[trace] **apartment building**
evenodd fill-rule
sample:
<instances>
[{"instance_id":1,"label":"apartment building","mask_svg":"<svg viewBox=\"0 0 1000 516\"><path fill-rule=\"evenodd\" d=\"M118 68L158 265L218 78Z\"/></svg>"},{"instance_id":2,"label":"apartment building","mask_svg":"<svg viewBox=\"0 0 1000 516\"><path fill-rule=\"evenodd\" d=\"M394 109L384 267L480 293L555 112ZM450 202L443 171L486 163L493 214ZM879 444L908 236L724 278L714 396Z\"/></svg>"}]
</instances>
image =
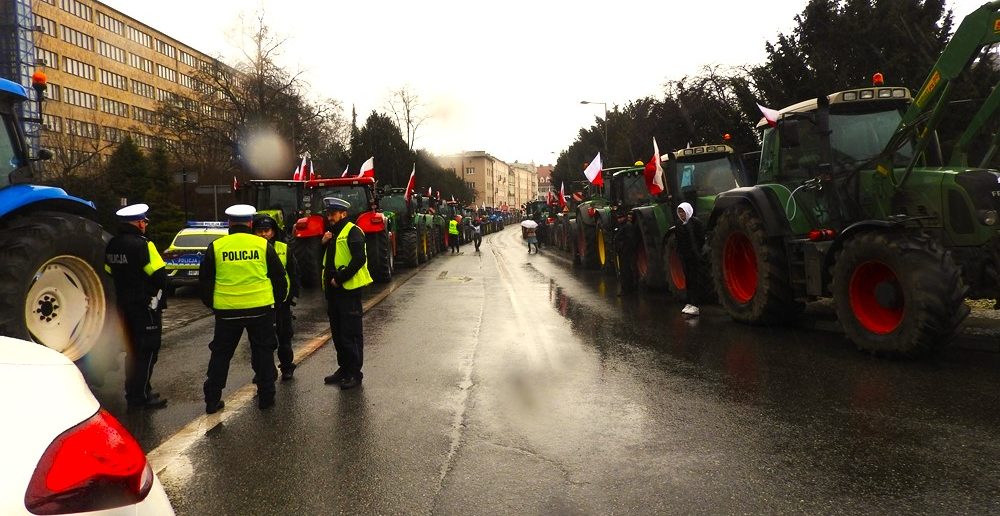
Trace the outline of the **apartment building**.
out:
<instances>
[{"instance_id":1,"label":"apartment building","mask_svg":"<svg viewBox=\"0 0 1000 516\"><path fill-rule=\"evenodd\" d=\"M511 165L483 151L468 151L463 153L438 157L439 165L460 177L475 193L475 203L495 207L508 206L515 209L534 197L534 193L537 189L537 177L534 172L534 165L517 164Z\"/></svg>"},{"instance_id":2,"label":"apartment building","mask_svg":"<svg viewBox=\"0 0 1000 516\"><path fill-rule=\"evenodd\" d=\"M537 191L536 189L537 199L546 199L547 193L552 190L551 179L551 174L554 167L553 165L536 166L537 174Z\"/></svg>"},{"instance_id":3,"label":"apartment building","mask_svg":"<svg viewBox=\"0 0 1000 516\"><path fill-rule=\"evenodd\" d=\"M194 72L216 60L95 0L13 0L12 12L0 12L0 17L17 17L20 21L12 25L0 23L4 39L16 41L17 51L4 54L3 72L28 87L33 70L42 70L49 80L43 107L41 141L47 147L71 147L77 152L96 152L106 156L128 134L138 146L149 149L159 143L172 144L158 139L156 112L160 102L195 97L198 86ZM25 15L30 6L30 16Z\"/></svg>"}]
</instances>

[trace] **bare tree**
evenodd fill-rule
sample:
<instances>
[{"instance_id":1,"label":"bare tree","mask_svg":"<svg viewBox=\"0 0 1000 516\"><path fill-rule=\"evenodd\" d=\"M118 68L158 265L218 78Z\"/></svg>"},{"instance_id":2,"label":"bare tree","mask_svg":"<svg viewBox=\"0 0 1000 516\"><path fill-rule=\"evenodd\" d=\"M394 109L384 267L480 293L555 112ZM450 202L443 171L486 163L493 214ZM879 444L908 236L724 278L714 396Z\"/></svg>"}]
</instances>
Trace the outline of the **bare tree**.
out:
<instances>
[{"instance_id":1,"label":"bare tree","mask_svg":"<svg viewBox=\"0 0 1000 516\"><path fill-rule=\"evenodd\" d=\"M410 90L408 85L392 92L387 102L387 108L392 114L398 127L403 131L409 150L413 150L419 128L430 116L425 113L425 106L421 103L419 95Z\"/></svg>"},{"instance_id":2,"label":"bare tree","mask_svg":"<svg viewBox=\"0 0 1000 516\"><path fill-rule=\"evenodd\" d=\"M71 178L93 175L99 170L101 163L100 157L102 152L113 146L114 142L103 140L100 132L100 127L95 116L88 120L59 119L60 127L44 127L41 132L41 145L53 152L53 158L44 164L46 180L60 184Z\"/></svg>"}]
</instances>

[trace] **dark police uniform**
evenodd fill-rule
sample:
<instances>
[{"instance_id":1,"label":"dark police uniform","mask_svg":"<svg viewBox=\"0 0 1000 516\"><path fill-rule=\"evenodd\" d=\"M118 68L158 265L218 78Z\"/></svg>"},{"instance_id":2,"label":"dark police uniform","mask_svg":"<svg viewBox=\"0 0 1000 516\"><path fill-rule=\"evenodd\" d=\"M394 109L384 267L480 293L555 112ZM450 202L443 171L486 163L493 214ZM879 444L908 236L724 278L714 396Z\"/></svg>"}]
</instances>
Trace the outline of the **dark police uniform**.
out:
<instances>
[{"instance_id":1,"label":"dark police uniform","mask_svg":"<svg viewBox=\"0 0 1000 516\"><path fill-rule=\"evenodd\" d=\"M221 394L227 380L230 362L245 328L251 347L251 363L257 379L258 403L261 409L270 408L274 402L276 373L273 352L277 345L275 329L275 301L285 299L287 292L285 272L278 255L265 239L252 234L249 223L255 210L249 205L237 205L227 209L231 224L229 235L220 238L209 245L200 267L199 279L203 303L215 312L215 328L204 391L207 413L213 413L222 408Z\"/></svg>"},{"instance_id":2,"label":"dark police uniform","mask_svg":"<svg viewBox=\"0 0 1000 516\"><path fill-rule=\"evenodd\" d=\"M125 395L129 408L160 408L166 405L166 400L153 393L150 381L161 344L162 322L162 311L165 307L163 293L166 283L166 272L165 265L153 243L145 237L142 230L128 222L145 220L148 207L145 203L122 208L117 214L122 222L119 233L107 244L105 269L113 276L119 311L123 319L127 338L125 368Z\"/></svg>"},{"instance_id":3,"label":"dark police uniform","mask_svg":"<svg viewBox=\"0 0 1000 516\"><path fill-rule=\"evenodd\" d=\"M274 248L286 272L286 280L289 286L287 296L281 300L276 300L276 317L277 353L282 380L292 379L295 368L292 340L294 335L293 318L291 308L295 298L299 297L299 285L296 260L289 250L289 245L277 237L279 229L277 223L271 216L259 216L254 218L253 227L255 232L261 229L270 229L274 230L274 236L269 242Z\"/></svg>"},{"instance_id":4,"label":"dark police uniform","mask_svg":"<svg viewBox=\"0 0 1000 516\"><path fill-rule=\"evenodd\" d=\"M326 384L339 383L342 389L349 389L360 385L363 377L363 331L361 289L373 282L368 270L365 249L365 236L362 230L346 218L333 225L330 231L334 237L327 245L323 259L323 286L328 305L328 315L333 341L337 354L338 369L334 374L323 378ZM349 208L350 204L338 198L324 198L324 204L328 211ZM336 279L337 287L331 285L331 279Z\"/></svg>"}]
</instances>

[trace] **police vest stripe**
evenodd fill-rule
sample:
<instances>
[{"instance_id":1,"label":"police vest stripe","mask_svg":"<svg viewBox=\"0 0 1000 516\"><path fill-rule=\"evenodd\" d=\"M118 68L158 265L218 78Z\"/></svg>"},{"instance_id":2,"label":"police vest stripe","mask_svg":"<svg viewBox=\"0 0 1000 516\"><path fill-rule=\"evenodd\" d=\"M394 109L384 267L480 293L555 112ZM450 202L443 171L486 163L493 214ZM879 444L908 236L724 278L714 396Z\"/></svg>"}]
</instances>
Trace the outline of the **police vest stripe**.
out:
<instances>
[{"instance_id":1,"label":"police vest stripe","mask_svg":"<svg viewBox=\"0 0 1000 516\"><path fill-rule=\"evenodd\" d=\"M243 309L263 307L273 305L275 301L271 282L267 276L267 265L266 260L267 240L255 235L244 233L234 233L218 239L213 244L216 270L213 309Z\"/></svg>"}]
</instances>

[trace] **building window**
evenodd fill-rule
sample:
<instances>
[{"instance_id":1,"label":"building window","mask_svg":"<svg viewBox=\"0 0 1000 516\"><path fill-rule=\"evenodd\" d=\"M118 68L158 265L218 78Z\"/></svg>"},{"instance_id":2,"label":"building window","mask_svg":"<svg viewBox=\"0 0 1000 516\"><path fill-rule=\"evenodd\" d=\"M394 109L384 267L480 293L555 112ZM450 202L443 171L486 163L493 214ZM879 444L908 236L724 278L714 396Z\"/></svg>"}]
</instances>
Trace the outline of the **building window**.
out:
<instances>
[{"instance_id":1,"label":"building window","mask_svg":"<svg viewBox=\"0 0 1000 516\"><path fill-rule=\"evenodd\" d=\"M56 5L55 2L55 0L41 0L41 1L50 5Z\"/></svg>"},{"instance_id":2,"label":"building window","mask_svg":"<svg viewBox=\"0 0 1000 516\"><path fill-rule=\"evenodd\" d=\"M475 173L475 168L473 167L466 167L465 170L466 175L476 174Z\"/></svg>"},{"instance_id":3,"label":"building window","mask_svg":"<svg viewBox=\"0 0 1000 516\"><path fill-rule=\"evenodd\" d=\"M48 114L42 113L42 122L46 130L52 132L59 133L63 133L63 123L61 117L55 116Z\"/></svg>"},{"instance_id":4,"label":"building window","mask_svg":"<svg viewBox=\"0 0 1000 516\"><path fill-rule=\"evenodd\" d=\"M35 46L36 54L36 65L46 66L55 69L59 69L58 55L51 51Z\"/></svg>"},{"instance_id":5,"label":"building window","mask_svg":"<svg viewBox=\"0 0 1000 516\"><path fill-rule=\"evenodd\" d=\"M193 68L197 68L198 64L198 60L192 55L182 50L179 52L180 56L179 60L183 63Z\"/></svg>"},{"instance_id":6,"label":"building window","mask_svg":"<svg viewBox=\"0 0 1000 516\"><path fill-rule=\"evenodd\" d=\"M113 143L121 143L124 139L128 132L114 127L104 126L103 129L103 140Z\"/></svg>"},{"instance_id":7,"label":"building window","mask_svg":"<svg viewBox=\"0 0 1000 516\"><path fill-rule=\"evenodd\" d=\"M57 25L55 21L35 14L34 17L34 22L37 29L44 34L53 37L58 37L57 32Z\"/></svg>"},{"instance_id":8,"label":"building window","mask_svg":"<svg viewBox=\"0 0 1000 516\"><path fill-rule=\"evenodd\" d=\"M129 105L121 102L106 98L101 98L101 103L102 111L114 115L125 118L129 118Z\"/></svg>"},{"instance_id":9,"label":"building window","mask_svg":"<svg viewBox=\"0 0 1000 516\"><path fill-rule=\"evenodd\" d=\"M60 7L64 10L78 17L87 21L92 21L92 8L76 0L60 0Z\"/></svg>"},{"instance_id":10,"label":"building window","mask_svg":"<svg viewBox=\"0 0 1000 516\"><path fill-rule=\"evenodd\" d=\"M175 93L171 91L161 89L157 89L157 99L158 101L172 104L177 105L179 101L179 96Z\"/></svg>"},{"instance_id":11,"label":"building window","mask_svg":"<svg viewBox=\"0 0 1000 516\"><path fill-rule=\"evenodd\" d=\"M90 109L97 109L97 96L95 95L66 87L63 92L64 96L63 97L64 102L73 105Z\"/></svg>"},{"instance_id":12,"label":"building window","mask_svg":"<svg viewBox=\"0 0 1000 516\"><path fill-rule=\"evenodd\" d=\"M96 16L98 25L103 28L118 35L123 36L125 35L125 26L123 22L100 11L98 11Z\"/></svg>"},{"instance_id":13,"label":"building window","mask_svg":"<svg viewBox=\"0 0 1000 516\"><path fill-rule=\"evenodd\" d=\"M62 99L61 92L61 88L58 84L48 83L47 87L44 94L46 100L59 101Z\"/></svg>"},{"instance_id":14,"label":"building window","mask_svg":"<svg viewBox=\"0 0 1000 516\"><path fill-rule=\"evenodd\" d=\"M100 72L100 83L125 91L128 91L128 80L125 76L111 72L107 70L101 69Z\"/></svg>"},{"instance_id":15,"label":"building window","mask_svg":"<svg viewBox=\"0 0 1000 516\"><path fill-rule=\"evenodd\" d=\"M123 49L108 43L104 41L98 40L97 45L98 53L103 56L112 59L121 63L126 63L126 53Z\"/></svg>"},{"instance_id":16,"label":"building window","mask_svg":"<svg viewBox=\"0 0 1000 516\"><path fill-rule=\"evenodd\" d=\"M151 125L156 123L156 114L154 111L141 108L137 106L133 106L133 119L137 121L143 122Z\"/></svg>"},{"instance_id":17,"label":"building window","mask_svg":"<svg viewBox=\"0 0 1000 516\"><path fill-rule=\"evenodd\" d=\"M471 181L464 182L468 188L474 191L475 191L476 187L475 186L475 182Z\"/></svg>"},{"instance_id":18,"label":"building window","mask_svg":"<svg viewBox=\"0 0 1000 516\"><path fill-rule=\"evenodd\" d=\"M153 63L151 60L147 59L135 54L129 54L129 63L131 66L136 68L147 73L153 74Z\"/></svg>"},{"instance_id":19,"label":"building window","mask_svg":"<svg viewBox=\"0 0 1000 516\"><path fill-rule=\"evenodd\" d=\"M62 27L62 39L69 43L84 49L92 51L94 46L93 44L94 40L93 37L64 25Z\"/></svg>"},{"instance_id":20,"label":"building window","mask_svg":"<svg viewBox=\"0 0 1000 516\"><path fill-rule=\"evenodd\" d=\"M151 85L132 79L132 92L138 95L152 99L155 98L155 88Z\"/></svg>"},{"instance_id":21,"label":"building window","mask_svg":"<svg viewBox=\"0 0 1000 516\"><path fill-rule=\"evenodd\" d=\"M67 57L63 57L63 70L68 73L73 75L91 80L95 80L95 70L92 65Z\"/></svg>"},{"instance_id":22,"label":"building window","mask_svg":"<svg viewBox=\"0 0 1000 516\"><path fill-rule=\"evenodd\" d=\"M168 43L158 39L156 39L155 43L157 52L162 54L173 59L176 59L177 53L177 49L172 45Z\"/></svg>"},{"instance_id":23,"label":"building window","mask_svg":"<svg viewBox=\"0 0 1000 516\"><path fill-rule=\"evenodd\" d=\"M135 132L131 134L131 139L135 142L138 147L145 148L153 148L155 141L153 137L149 135L141 133Z\"/></svg>"},{"instance_id":24,"label":"building window","mask_svg":"<svg viewBox=\"0 0 1000 516\"><path fill-rule=\"evenodd\" d=\"M173 82L177 82L177 71L170 68L159 64L156 65L157 71L157 75L161 78L172 81Z\"/></svg>"},{"instance_id":25,"label":"building window","mask_svg":"<svg viewBox=\"0 0 1000 516\"><path fill-rule=\"evenodd\" d=\"M99 137L97 124L71 119L67 119L66 122L67 133L71 135L87 138L96 139Z\"/></svg>"},{"instance_id":26,"label":"building window","mask_svg":"<svg viewBox=\"0 0 1000 516\"><path fill-rule=\"evenodd\" d=\"M149 48L152 48L153 45L151 36L131 26L127 26L127 37L133 41Z\"/></svg>"},{"instance_id":27,"label":"building window","mask_svg":"<svg viewBox=\"0 0 1000 516\"><path fill-rule=\"evenodd\" d=\"M190 76L183 74L178 74L178 81L181 85L193 90L196 89L195 80Z\"/></svg>"}]
</instances>

